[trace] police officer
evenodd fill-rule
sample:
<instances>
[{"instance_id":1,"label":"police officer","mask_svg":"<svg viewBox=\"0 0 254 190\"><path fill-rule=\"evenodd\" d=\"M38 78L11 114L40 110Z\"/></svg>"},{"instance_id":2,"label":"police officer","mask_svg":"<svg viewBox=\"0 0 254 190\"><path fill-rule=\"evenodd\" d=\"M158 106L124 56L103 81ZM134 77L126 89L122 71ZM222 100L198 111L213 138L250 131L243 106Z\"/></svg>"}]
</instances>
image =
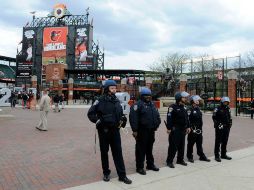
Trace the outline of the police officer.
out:
<instances>
[{"instance_id":1,"label":"police officer","mask_svg":"<svg viewBox=\"0 0 254 190\"><path fill-rule=\"evenodd\" d=\"M171 168L174 168L173 160L175 156L176 152L178 152L177 159L177 164L184 165L182 166L187 166L187 164L184 160L185 135L189 133L190 131L190 127L188 115L185 105L187 102L187 98L189 95L187 92L183 91L181 92L176 92L175 97L176 103L171 106L172 110L168 112L167 117L167 121L166 125L167 129L167 133L169 134L169 141L168 154L166 162L167 162L167 166Z\"/></svg>"},{"instance_id":2,"label":"police officer","mask_svg":"<svg viewBox=\"0 0 254 190\"><path fill-rule=\"evenodd\" d=\"M227 144L229 136L231 125L232 127L232 121L231 114L230 110L229 105L230 100L229 97L222 97L221 100L221 104L216 108L215 109L212 117L214 122L215 134L215 145L214 149L215 159L217 162L221 162L221 159L225 159L229 160L233 159L231 157L227 156ZM221 150L221 158L220 155L220 148Z\"/></svg>"},{"instance_id":3,"label":"police officer","mask_svg":"<svg viewBox=\"0 0 254 190\"><path fill-rule=\"evenodd\" d=\"M202 112L200 111L199 104L201 100L200 96L196 95L195 95L190 98L191 107L190 110L189 119L190 123L191 131L188 135L187 140L188 140L187 149L187 157L189 162L194 163L193 156L193 147L196 142L197 152L198 156L199 154L199 160L204 161L210 162L210 159L207 158L204 153L203 150L202 144L203 140L202 129L203 123L202 116Z\"/></svg>"},{"instance_id":4,"label":"police officer","mask_svg":"<svg viewBox=\"0 0 254 190\"><path fill-rule=\"evenodd\" d=\"M135 154L136 158L136 171L142 175L146 175L146 171L144 167L145 156L146 158L147 165L146 169L155 171L159 171L159 169L154 163L154 159L152 151L153 151L153 145L155 141L155 132L160 125L161 121L159 113L157 109L151 100L151 90L143 86L140 93L141 99L131 106L129 118L131 127L133 132L133 135L136 140Z\"/></svg>"},{"instance_id":5,"label":"police officer","mask_svg":"<svg viewBox=\"0 0 254 190\"><path fill-rule=\"evenodd\" d=\"M126 172L122 153L120 132L119 131L120 127L125 127L127 120L123 113L123 111L119 101L115 95L116 91L116 82L113 80L107 80L104 85L104 91L102 96L97 100L94 103L91 107L88 112L88 117L92 123L96 123L96 127L98 132L99 138L102 166L104 176L103 180L107 182L110 181L110 173L108 157L109 145L111 148L112 154L116 169L119 177L119 181L121 181L127 184L131 184L133 182L126 177Z\"/></svg>"},{"instance_id":6,"label":"police officer","mask_svg":"<svg viewBox=\"0 0 254 190\"><path fill-rule=\"evenodd\" d=\"M254 98L251 102L250 107L251 115L251 119L253 119L254 111Z\"/></svg>"}]
</instances>

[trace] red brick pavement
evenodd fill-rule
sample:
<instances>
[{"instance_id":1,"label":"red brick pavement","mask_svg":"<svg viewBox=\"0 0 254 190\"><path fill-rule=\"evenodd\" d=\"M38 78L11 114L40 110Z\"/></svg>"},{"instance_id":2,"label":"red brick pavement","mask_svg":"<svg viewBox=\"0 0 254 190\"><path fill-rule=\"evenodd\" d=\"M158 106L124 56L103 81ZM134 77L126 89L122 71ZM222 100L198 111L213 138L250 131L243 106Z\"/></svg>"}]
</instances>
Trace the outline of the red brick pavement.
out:
<instances>
[{"instance_id":1,"label":"red brick pavement","mask_svg":"<svg viewBox=\"0 0 254 190\"><path fill-rule=\"evenodd\" d=\"M93 124L89 122L86 117L87 109L66 109L59 113L50 112L48 119L49 131L43 132L36 130L35 127L39 118L39 111L24 110L17 108L11 111L11 114L15 115L15 119L0 120L0 190L56 190L89 183L101 180L102 173L101 168L99 147L97 143L97 154L94 153L94 139L95 129ZM233 118L233 127L230 136L228 150L231 151L254 145L254 121L249 119L239 118ZM168 144L164 124L156 134L156 140L154 148L154 153L156 164L160 167L165 166L165 162ZM125 162L128 174L135 173L134 140L130 133L126 134L122 133L122 143ZM214 134L212 123L211 116L205 114L204 119L204 149L208 156L213 156ZM110 164L112 172L112 177L117 177L116 172L110 155Z\"/></svg>"}]
</instances>

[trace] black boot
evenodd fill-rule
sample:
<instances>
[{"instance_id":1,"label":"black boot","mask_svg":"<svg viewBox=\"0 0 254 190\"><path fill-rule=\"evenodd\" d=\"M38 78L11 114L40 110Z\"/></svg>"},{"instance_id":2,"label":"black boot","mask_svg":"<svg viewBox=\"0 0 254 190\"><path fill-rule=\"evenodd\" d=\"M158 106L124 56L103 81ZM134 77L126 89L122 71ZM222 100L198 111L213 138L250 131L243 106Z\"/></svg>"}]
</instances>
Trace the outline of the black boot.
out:
<instances>
[{"instance_id":1,"label":"black boot","mask_svg":"<svg viewBox=\"0 0 254 190\"><path fill-rule=\"evenodd\" d=\"M122 178L119 178L119 182L120 181L126 184L131 184L132 182L132 180L128 179L126 176Z\"/></svg>"},{"instance_id":2,"label":"black boot","mask_svg":"<svg viewBox=\"0 0 254 190\"><path fill-rule=\"evenodd\" d=\"M136 172L142 175L146 175L146 171L142 168L138 168L137 170L136 168Z\"/></svg>"},{"instance_id":3,"label":"black boot","mask_svg":"<svg viewBox=\"0 0 254 190\"><path fill-rule=\"evenodd\" d=\"M187 166L187 163L183 160L182 161L178 161L175 163L185 166Z\"/></svg>"},{"instance_id":4,"label":"black boot","mask_svg":"<svg viewBox=\"0 0 254 190\"><path fill-rule=\"evenodd\" d=\"M166 164L168 165L167 166L170 168L175 168L174 164L171 162Z\"/></svg>"},{"instance_id":5,"label":"black boot","mask_svg":"<svg viewBox=\"0 0 254 190\"><path fill-rule=\"evenodd\" d=\"M210 162L211 160L206 157L200 157L199 160L202 161Z\"/></svg>"},{"instance_id":6,"label":"black boot","mask_svg":"<svg viewBox=\"0 0 254 190\"><path fill-rule=\"evenodd\" d=\"M221 159L231 160L233 158L226 155L222 155L224 156L221 156Z\"/></svg>"},{"instance_id":7,"label":"black boot","mask_svg":"<svg viewBox=\"0 0 254 190\"><path fill-rule=\"evenodd\" d=\"M188 161L192 163L194 163L194 159L192 158L188 158Z\"/></svg>"},{"instance_id":8,"label":"black boot","mask_svg":"<svg viewBox=\"0 0 254 190\"><path fill-rule=\"evenodd\" d=\"M103 180L103 181L108 182L110 181L110 175L104 175Z\"/></svg>"},{"instance_id":9,"label":"black boot","mask_svg":"<svg viewBox=\"0 0 254 190\"><path fill-rule=\"evenodd\" d=\"M159 171L159 168L154 165L152 166L147 166L146 169L149 170L155 171Z\"/></svg>"},{"instance_id":10,"label":"black boot","mask_svg":"<svg viewBox=\"0 0 254 190\"><path fill-rule=\"evenodd\" d=\"M215 159L217 162L221 162L221 158L219 157L215 157Z\"/></svg>"}]
</instances>

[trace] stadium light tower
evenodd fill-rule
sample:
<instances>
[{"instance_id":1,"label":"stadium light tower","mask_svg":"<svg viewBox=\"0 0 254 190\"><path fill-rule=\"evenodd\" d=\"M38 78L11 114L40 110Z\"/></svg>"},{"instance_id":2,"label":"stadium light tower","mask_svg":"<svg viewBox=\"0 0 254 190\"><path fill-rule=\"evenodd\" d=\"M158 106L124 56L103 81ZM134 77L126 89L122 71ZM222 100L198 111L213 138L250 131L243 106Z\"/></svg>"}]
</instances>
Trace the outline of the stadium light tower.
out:
<instances>
[{"instance_id":1,"label":"stadium light tower","mask_svg":"<svg viewBox=\"0 0 254 190\"><path fill-rule=\"evenodd\" d=\"M32 17L34 22L35 16L36 11L32 11L29 13L33 15L34 16Z\"/></svg>"}]
</instances>

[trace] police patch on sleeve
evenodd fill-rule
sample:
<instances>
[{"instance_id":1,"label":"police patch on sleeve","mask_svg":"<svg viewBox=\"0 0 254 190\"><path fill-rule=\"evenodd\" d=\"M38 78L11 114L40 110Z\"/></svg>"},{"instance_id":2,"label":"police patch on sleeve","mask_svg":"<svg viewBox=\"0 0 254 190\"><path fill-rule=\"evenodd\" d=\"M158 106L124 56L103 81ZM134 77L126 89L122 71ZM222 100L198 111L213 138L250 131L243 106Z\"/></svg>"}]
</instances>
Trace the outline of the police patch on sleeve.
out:
<instances>
[{"instance_id":1,"label":"police patch on sleeve","mask_svg":"<svg viewBox=\"0 0 254 190\"><path fill-rule=\"evenodd\" d=\"M134 111L137 111L138 107L139 106L135 105L133 107Z\"/></svg>"},{"instance_id":2,"label":"police patch on sleeve","mask_svg":"<svg viewBox=\"0 0 254 190\"><path fill-rule=\"evenodd\" d=\"M214 112L217 112L219 110L216 108L215 107Z\"/></svg>"},{"instance_id":3,"label":"police patch on sleeve","mask_svg":"<svg viewBox=\"0 0 254 190\"><path fill-rule=\"evenodd\" d=\"M99 102L100 101L96 100L93 105L97 105Z\"/></svg>"}]
</instances>

